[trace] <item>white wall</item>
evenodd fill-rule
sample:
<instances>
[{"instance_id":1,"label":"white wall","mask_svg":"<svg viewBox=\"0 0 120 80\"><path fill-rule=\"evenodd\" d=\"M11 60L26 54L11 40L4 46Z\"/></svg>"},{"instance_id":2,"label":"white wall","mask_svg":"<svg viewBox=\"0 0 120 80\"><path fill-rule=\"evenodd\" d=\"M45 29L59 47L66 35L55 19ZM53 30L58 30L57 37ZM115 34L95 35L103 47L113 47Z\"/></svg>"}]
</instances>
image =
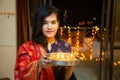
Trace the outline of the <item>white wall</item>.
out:
<instances>
[{"instance_id":1,"label":"white wall","mask_svg":"<svg viewBox=\"0 0 120 80\"><path fill-rule=\"evenodd\" d=\"M16 0L0 0L0 78L8 77L9 78L12 80L14 80L14 69L16 54Z\"/></svg>"}]
</instances>

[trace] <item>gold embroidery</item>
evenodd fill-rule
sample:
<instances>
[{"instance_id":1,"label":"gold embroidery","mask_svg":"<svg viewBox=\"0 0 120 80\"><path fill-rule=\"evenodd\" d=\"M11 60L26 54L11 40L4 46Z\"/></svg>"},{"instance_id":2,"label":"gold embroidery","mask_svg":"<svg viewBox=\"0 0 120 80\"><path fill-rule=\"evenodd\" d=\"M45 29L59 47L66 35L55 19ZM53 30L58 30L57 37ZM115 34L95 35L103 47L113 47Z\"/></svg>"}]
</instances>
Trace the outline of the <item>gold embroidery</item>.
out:
<instances>
[{"instance_id":1,"label":"gold embroidery","mask_svg":"<svg viewBox=\"0 0 120 80\"><path fill-rule=\"evenodd\" d=\"M24 66L24 62L22 62L18 64L21 66Z\"/></svg>"},{"instance_id":2,"label":"gold embroidery","mask_svg":"<svg viewBox=\"0 0 120 80\"><path fill-rule=\"evenodd\" d=\"M56 46L58 43L58 41L55 41Z\"/></svg>"},{"instance_id":3,"label":"gold embroidery","mask_svg":"<svg viewBox=\"0 0 120 80\"><path fill-rule=\"evenodd\" d=\"M26 51L22 51L21 53L26 53Z\"/></svg>"},{"instance_id":4,"label":"gold embroidery","mask_svg":"<svg viewBox=\"0 0 120 80\"><path fill-rule=\"evenodd\" d=\"M15 75L18 75L18 71L15 71Z\"/></svg>"},{"instance_id":5,"label":"gold embroidery","mask_svg":"<svg viewBox=\"0 0 120 80\"><path fill-rule=\"evenodd\" d=\"M30 49L34 50L34 49L33 45L30 45Z\"/></svg>"},{"instance_id":6,"label":"gold embroidery","mask_svg":"<svg viewBox=\"0 0 120 80\"><path fill-rule=\"evenodd\" d=\"M66 41L65 43L65 46L68 47L69 47L69 45Z\"/></svg>"},{"instance_id":7,"label":"gold embroidery","mask_svg":"<svg viewBox=\"0 0 120 80\"><path fill-rule=\"evenodd\" d=\"M39 52L38 54L37 52L37 58L41 57L40 56Z\"/></svg>"},{"instance_id":8,"label":"gold embroidery","mask_svg":"<svg viewBox=\"0 0 120 80\"><path fill-rule=\"evenodd\" d=\"M19 80L17 77L15 80Z\"/></svg>"},{"instance_id":9,"label":"gold embroidery","mask_svg":"<svg viewBox=\"0 0 120 80\"><path fill-rule=\"evenodd\" d=\"M27 45L25 44L22 45L25 47L27 47Z\"/></svg>"},{"instance_id":10,"label":"gold embroidery","mask_svg":"<svg viewBox=\"0 0 120 80\"><path fill-rule=\"evenodd\" d=\"M30 50L29 55L32 56L33 56L33 54Z\"/></svg>"},{"instance_id":11,"label":"gold embroidery","mask_svg":"<svg viewBox=\"0 0 120 80\"><path fill-rule=\"evenodd\" d=\"M42 56L45 56L46 55L46 51L41 47L40 46L40 51Z\"/></svg>"},{"instance_id":12,"label":"gold embroidery","mask_svg":"<svg viewBox=\"0 0 120 80\"><path fill-rule=\"evenodd\" d=\"M58 52L62 52L62 51L59 47Z\"/></svg>"}]
</instances>

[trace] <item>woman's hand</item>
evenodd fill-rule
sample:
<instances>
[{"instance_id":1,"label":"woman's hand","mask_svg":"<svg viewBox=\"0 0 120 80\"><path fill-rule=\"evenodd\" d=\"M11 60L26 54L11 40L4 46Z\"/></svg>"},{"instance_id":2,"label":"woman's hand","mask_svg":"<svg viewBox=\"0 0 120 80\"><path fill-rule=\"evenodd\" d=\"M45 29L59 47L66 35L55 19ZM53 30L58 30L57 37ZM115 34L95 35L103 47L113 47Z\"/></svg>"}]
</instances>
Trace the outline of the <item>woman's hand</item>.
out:
<instances>
[{"instance_id":1,"label":"woman's hand","mask_svg":"<svg viewBox=\"0 0 120 80\"><path fill-rule=\"evenodd\" d=\"M42 57L39 62L39 68L50 66L51 66L51 62L53 61L45 57Z\"/></svg>"}]
</instances>

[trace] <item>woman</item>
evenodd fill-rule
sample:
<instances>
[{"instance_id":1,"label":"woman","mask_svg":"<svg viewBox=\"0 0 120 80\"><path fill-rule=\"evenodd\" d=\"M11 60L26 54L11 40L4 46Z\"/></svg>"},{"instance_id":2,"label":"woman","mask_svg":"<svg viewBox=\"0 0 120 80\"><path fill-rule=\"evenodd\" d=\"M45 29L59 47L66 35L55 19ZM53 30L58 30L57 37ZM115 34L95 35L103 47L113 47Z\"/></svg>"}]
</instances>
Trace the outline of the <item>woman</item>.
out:
<instances>
[{"instance_id":1,"label":"woman","mask_svg":"<svg viewBox=\"0 0 120 80\"><path fill-rule=\"evenodd\" d=\"M23 44L19 49L16 61L15 72L15 80L76 80L76 79L73 73L74 67L74 66L65 67L57 66L50 66L50 64L51 60L47 60L43 58L46 56L47 52L48 54L52 52L70 52L71 50L71 48L69 44L59 39L59 25L60 21L59 10L53 6L51 5L44 5L38 10L35 21L35 27L34 25L33 30L32 41L29 41Z\"/></svg>"}]
</instances>

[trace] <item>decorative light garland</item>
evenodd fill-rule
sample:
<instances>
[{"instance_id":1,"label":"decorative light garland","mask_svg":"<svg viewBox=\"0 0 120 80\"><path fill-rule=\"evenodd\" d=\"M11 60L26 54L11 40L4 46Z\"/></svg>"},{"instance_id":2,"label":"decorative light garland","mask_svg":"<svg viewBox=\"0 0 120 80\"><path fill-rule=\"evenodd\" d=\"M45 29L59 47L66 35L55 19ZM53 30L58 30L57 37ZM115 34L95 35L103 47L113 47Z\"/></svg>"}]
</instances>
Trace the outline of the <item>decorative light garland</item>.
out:
<instances>
[{"instance_id":1,"label":"decorative light garland","mask_svg":"<svg viewBox=\"0 0 120 80\"><path fill-rule=\"evenodd\" d=\"M97 33L99 33L100 28L98 26L88 27L73 27L67 26L69 27L63 26L65 27L60 27L61 35L61 37L64 33L63 34L64 29L69 29L67 30L68 34L68 40L71 39L71 30L74 30L72 29L77 30L76 35L77 39L75 44L76 48L76 50L80 47L79 44L79 40L78 40L80 35L80 31L78 30L87 29L91 29L92 31L92 37L90 37L91 40L89 42L90 45L93 45L93 42L91 41L95 40L95 37ZM87 59L84 53L80 53L80 58L78 59L83 60L93 60L93 48L90 48L90 52L89 59ZM117 61L112 64L115 66L120 65L120 61ZM101 60L104 61L104 57L105 53L106 52L102 51L102 56ZM104 42L105 40L104 35L103 34L102 39ZM96 58L95 61L100 61L100 58ZM76 52L72 53L78 55L78 53ZM104 28L104 30L105 30L105 29Z\"/></svg>"},{"instance_id":2,"label":"decorative light garland","mask_svg":"<svg viewBox=\"0 0 120 80\"><path fill-rule=\"evenodd\" d=\"M85 29L87 28L83 27L72 27L68 26L68 27L65 26L59 29L61 29L61 33L63 36L64 32L63 34L63 29L67 29L68 37L67 41L69 42L70 41L71 43L71 31L72 29L76 30L76 41L75 45L76 51L78 51L80 46L79 47L80 41L79 43L80 31L78 30ZM92 33L92 37L90 38L91 40L90 39L89 43L92 47L93 44L92 40L93 41L95 37L95 35L99 29L97 28L99 27L91 27L93 28L88 27L88 29L92 29L93 30ZM93 49L91 46L90 51L89 60L92 60L93 58ZM84 53L80 53L80 55L79 55L81 60L87 60L87 59ZM96 32L96 33L95 34L95 32ZM76 55L76 52L75 53Z\"/></svg>"}]
</instances>

